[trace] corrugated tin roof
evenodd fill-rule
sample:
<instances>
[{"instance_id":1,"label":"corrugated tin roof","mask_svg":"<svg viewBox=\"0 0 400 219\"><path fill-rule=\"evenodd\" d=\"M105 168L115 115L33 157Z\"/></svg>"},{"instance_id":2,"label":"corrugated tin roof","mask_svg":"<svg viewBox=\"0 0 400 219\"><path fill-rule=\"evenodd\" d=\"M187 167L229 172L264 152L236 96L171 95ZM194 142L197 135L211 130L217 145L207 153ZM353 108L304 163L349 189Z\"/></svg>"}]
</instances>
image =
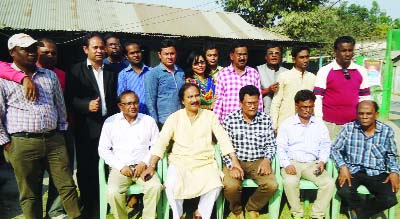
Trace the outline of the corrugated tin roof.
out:
<instances>
[{"instance_id":1,"label":"corrugated tin roof","mask_svg":"<svg viewBox=\"0 0 400 219\"><path fill-rule=\"evenodd\" d=\"M171 35L191 37L199 37L203 36L220 38L265 40L274 41L292 41L288 37L277 34L252 26L237 14L228 12L219 12L174 8L165 6L153 5L138 3L130 3L106 1L84 0L0 0L0 29L9 29L20 30L27 29L53 31L96 31L164 35Z\"/></svg>"}]
</instances>

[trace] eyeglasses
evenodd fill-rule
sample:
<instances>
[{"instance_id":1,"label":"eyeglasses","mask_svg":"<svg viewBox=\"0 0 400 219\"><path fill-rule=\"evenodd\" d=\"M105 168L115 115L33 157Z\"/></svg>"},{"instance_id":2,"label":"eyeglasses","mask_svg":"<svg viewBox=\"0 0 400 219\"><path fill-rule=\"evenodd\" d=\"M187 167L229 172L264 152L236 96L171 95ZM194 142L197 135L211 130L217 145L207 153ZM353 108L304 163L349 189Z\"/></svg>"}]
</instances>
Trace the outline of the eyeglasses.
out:
<instances>
[{"instance_id":1,"label":"eyeglasses","mask_svg":"<svg viewBox=\"0 0 400 219\"><path fill-rule=\"evenodd\" d=\"M257 102L244 102L244 105L248 107L257 106L258 106L259 103Z\"/></svg>"},{"instance_id":2,"label":"eyeglasses","mask_svg":"<svg viewBox=\"0 0 400 219\"><path fill-rule=\"evenodd\" d=\"M275 51L277 52L268 52L267 55L272 56L273 55L277 55L277 56L281 54L282 53Z\"/></svg>"},{"instance_id":3,"label":"eyeglasses","mask_svg":"<svg viewBox=\"0 0 400 219\"><path fill-rule=\"evenodd\" d=\"M347 69L345 68L343 68L342 71L346 80L349 80L350 79L350 75Z\"/></svg>"},{"instance_id":4,"label":"eyeglasses","mask_svg":"<svg viewBox=\"0 0 400 219\"><path fill-rule=\"evenodd\" d=\"M204 61L200 61L198 62L193 62L194 67L195 66L204 65L207 63Z\"/></svg>"},{"instance_id":5,"label":"eyeglasses","mask_svg":"<svg viewBox=\"0 0 400 219\"><path fill-rule=\"evenodd\" d=\"M124 102L119 103L125 106L136 106L140 104L137 102L128 102L124 103Z\"/></svg>"}]
</instances>

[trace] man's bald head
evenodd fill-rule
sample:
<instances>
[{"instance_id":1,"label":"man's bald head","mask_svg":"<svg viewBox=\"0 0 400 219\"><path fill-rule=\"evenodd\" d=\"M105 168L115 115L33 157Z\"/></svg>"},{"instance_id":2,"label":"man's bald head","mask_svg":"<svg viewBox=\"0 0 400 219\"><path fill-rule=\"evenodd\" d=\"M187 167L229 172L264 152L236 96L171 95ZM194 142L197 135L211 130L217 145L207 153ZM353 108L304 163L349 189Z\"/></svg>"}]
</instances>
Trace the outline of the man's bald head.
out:
<instances>
[{"instance_id":1,"label":"man's bald head","mask_svg":"<svg viewBox=\"0 0 400 219\"><path fill-rule=\"evenodd\" d=\"M379 111L379 107L377 103L375 101L369 100L364 100L360 102L357 105L357 112L358 112L360 107L366 105L372 105L373 109L374 107L375 112L378 112Z\"/></svg>"}]
</instances>

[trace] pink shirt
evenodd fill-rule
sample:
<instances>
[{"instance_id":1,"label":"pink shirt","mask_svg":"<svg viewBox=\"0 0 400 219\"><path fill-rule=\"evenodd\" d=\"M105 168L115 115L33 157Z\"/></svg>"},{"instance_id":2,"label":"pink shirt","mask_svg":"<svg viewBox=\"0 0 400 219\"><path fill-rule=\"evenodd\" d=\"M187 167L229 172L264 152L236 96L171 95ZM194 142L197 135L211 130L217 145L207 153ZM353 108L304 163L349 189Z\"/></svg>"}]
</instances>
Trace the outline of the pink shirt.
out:
<instances>
[{"instance_id":1,"label":"pink shirt","mask_svg":"<svg viewBox=\"0 0 400 219\"><path fill-rule=\"evenodd\" d=\"M221 124L227 115L231 112L240 109L239 90L243 87L247 85L253 85L258 88L260 92L259 105L258 111L262 111L263 107L263 100L261 95L260 84L260 79L259 74L256 69L246 66L243 74L239 75L231 64L231 65L222 69L218 74L216 88L216 93L217 99L213 111L217 116Z\"/></svg>"},{"instance_id":2,"label":"pink shirt","mask_svg":"<svg viewBox=\"0 0 400 219\"><path fill-rule=\"evenodd\" d=\"M0 78L1 78L19 83L22 83L23 77L24 79L27 75L24 72L15 70L15 69L11 67L11 63L3 62L0 61ZM65 72L60 69L56 68L53 69L53 70L57 77L61 86L63 93L65 90Z\"/></svg>"},{"instance_id":3,"label":"pink shirt","mask_svg":"<svg viewBox=\"0 0 400 219\"><path fill-rule=\"evenodd\" d=\"M356 106L361 100L370 99L370 89L368 83L367 72L365 68L352 62L347 69L350 76L349 80L346 79L342 71L342 67L337 64L336 59L334 61L320 69L317 74L314 92L317 97L315 104L315 115L318 117L322 117L324 121L330 122L339 125L343 125L356 119Z\"/></svg>"}]
</instances>

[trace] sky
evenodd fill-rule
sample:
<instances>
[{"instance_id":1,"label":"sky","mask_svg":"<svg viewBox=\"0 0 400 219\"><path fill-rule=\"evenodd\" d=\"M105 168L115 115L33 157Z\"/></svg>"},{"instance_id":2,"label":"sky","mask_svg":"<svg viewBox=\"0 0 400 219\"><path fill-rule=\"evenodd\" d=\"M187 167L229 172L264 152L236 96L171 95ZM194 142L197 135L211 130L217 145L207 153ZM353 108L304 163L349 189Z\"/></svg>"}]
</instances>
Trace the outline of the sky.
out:
<instances>
[{"instance_id":1,"label":"sky","mask_svg":"<svg viewBox=\"0 0 400 219\"><path fill-rule=\"evenodd\" d=\"M217 11L221 11L224 9L216 3L216 0L126 0L124 1L138 2L152 4L166 5L168 6L182 8L188 8L206 10ZM400 0L377 0L378 4L382 11L386 11L386 13L394 19L396 18L400 18ZM350 4L354 3L360 5L361 5L370 9L372 5L373 0L346 0ZM330 0L331 4L338 1L336 0ZM345 0L342 0L337 3L338 5Z\"/></svg>"}]
</instances>

